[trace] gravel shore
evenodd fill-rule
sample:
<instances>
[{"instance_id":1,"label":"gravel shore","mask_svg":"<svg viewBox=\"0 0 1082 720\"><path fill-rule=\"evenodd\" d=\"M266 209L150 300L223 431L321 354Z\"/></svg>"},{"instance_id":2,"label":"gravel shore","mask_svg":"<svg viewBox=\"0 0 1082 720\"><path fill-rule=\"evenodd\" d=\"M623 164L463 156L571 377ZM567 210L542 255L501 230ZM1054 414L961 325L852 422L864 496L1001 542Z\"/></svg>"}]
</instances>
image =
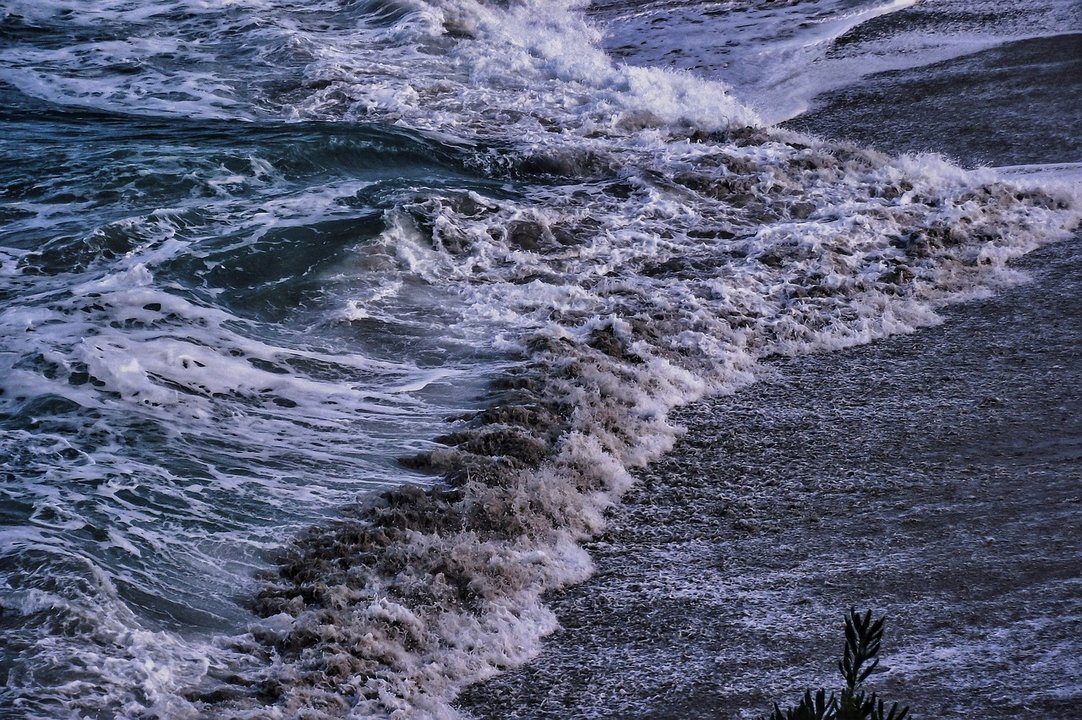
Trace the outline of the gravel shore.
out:
<instances>
[{"instance_id":1,"label":"gravel shore","mask_svg":"<svg viewBox=\"0 0 1082 720\"><path fill-rule=\"evenodd\" d=\"M812 110L784 124L791 128L845 139L892 153L938 151L967 167L1082 161L1082 32L1075 31L1055 36L1014 41L975 54L929 66L874 75L857 84L820 97Z\"/></svg>"}]
</instances>

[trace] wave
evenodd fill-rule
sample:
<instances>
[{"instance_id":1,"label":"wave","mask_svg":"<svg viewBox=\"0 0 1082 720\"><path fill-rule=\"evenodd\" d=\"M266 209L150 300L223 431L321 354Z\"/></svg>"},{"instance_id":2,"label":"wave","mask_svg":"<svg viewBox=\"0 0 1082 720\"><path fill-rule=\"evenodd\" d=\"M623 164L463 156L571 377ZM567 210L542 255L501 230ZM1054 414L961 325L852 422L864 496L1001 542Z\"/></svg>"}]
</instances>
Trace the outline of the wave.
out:
<instances>
[{"instance_id":1,"label":"wave","mask_svg":"<svg viewBox=\"0 0 1082 720\"><path fill-rule=\"evenodd\" d=\"M615 215L603 215L604 196L579 205L568 192L565 206L487 207L479 220L445 199L414 210L433 231L411 226L415 241L429 243L456 275L472 278L484 306L512 308L535 325L521 340L523 367L496 382L488 408L442 439L447 447L412 461L445 473L446 486L390 492L348 511L342 521L299 537L256 603L272 621L256 634L278 658L258 689L285 711L319 707L326 715L454 717L451 703L459 688L529 658L556 622L543 604L543 594L586 577L592 566L578 544L604 529L604 513L631 483L629 472L669 449L678 430L665 420L669 409L710 392L729 392L754 378L757 361L770 355L835 349L937 322L935 307L1012 278L1005 261L1065 232L1079 217L1069 198L975 178L931 159L897 161L850 146L824 144L770 130L736 142L681 143L687 170L658 172L654 157L636 171L623 164L619 176L595 192L626 196L610 203ZM636 223L616 207L641 207Z\"/></svg>"}]
</instances>

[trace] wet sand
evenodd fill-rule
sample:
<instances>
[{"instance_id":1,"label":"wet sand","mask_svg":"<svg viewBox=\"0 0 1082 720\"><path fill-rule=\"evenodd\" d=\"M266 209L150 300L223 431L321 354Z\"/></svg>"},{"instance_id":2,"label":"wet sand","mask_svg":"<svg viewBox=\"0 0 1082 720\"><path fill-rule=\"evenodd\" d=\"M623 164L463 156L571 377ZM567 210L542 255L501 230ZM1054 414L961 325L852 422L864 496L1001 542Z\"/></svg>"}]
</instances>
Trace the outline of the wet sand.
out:
<instances>
[{"instance_id":1,"label":"wet sand","mask_svg":"<svg viewBox=\"0 0 1082 720\"><path fill-rule=\"evenodd\" d=\"M535 662L464 692L459 707L478 718L506 720L513 718L752 718L766 713L773 700L790 705L806 687L836 686L843 614L852 606L887 615L882 667L869 684L887 699L910 704L915 718L1082 718L1082 272L1081 235L1033 253L1017 263L1033 280L989 298L945 309L943 325L847 351L771 362L770 378L736 394L685 408L677 414L688 433L670 454L643 472L604 536L587 546L598 568L594 578L551 599L562 625ZM888 150L937 149L971 164L1078 159L1019 154L1019 146L1045 147L1042 131L1003 144L995 132L978 141L952 132L949 123L912 144L875 114L903 104L912 79L874 77L857 88L825 98L821 109L793 126L827 135L851 137ZM943 93L929 111L962 114L974 99ZM1044 117L1043 108L1021 98L1013 112ZM924 76L931 83L960 68L948 63ZM1008 88L994 84L981 91L990 98ZM1033 52L1033 44L1015 44L1014 50Z\"/></svg>"},{"instance_id":2,"label":"wet sand","mask_svg":"<svg viewBox=\"0 0 1082 720\"><path fill-rule=\"evenodd\" d=\"M820 96L811 111L784 124L794 129L843 138L889 152L940 152L966 167L1065 162L1082 162L1082 33L1076 32L1053 37L1021 40L961 58L921 68L882 73L856 85ZM888 15L879 22L892 22Z\"/></svg>"}]
</instances>

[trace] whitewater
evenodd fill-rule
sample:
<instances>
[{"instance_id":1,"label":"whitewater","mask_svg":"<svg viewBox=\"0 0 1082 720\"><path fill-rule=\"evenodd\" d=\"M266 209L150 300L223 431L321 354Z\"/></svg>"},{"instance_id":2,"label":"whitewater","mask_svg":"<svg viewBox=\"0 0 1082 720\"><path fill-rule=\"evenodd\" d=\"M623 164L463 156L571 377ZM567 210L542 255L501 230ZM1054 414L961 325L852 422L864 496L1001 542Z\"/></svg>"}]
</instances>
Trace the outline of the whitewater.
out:
<instances>
[{"instance_id":1,"label":"whitewater","mask_svg":"<svg viewBox=\"0 0 1082 720\"><path fill-rule=\"evenodd\" d=\"M586 580L595 568L582 543L599 535L639 469L670 451L681 431L669 415L675 408L753 384L768 359L847 349L939 323L942 308L1026 282L1010 261L1075 234L1082 218L1077 148L1056 148L1008 168L970 167L929 152L892 155L855 142L823 139L797 129L817 96L879 73L909 70L1027 40L1078 32L1080 11L1072 2L1033 2L1017 14L987 4L862 0L688 2L405 0L97 0L10 0L0 12L0 518L0 718L462 718L454 701L465 688L532 660L559 623L545 595ZM893 21L908 12L928 14L920 33Z\"/></svg>"}]
</instances>

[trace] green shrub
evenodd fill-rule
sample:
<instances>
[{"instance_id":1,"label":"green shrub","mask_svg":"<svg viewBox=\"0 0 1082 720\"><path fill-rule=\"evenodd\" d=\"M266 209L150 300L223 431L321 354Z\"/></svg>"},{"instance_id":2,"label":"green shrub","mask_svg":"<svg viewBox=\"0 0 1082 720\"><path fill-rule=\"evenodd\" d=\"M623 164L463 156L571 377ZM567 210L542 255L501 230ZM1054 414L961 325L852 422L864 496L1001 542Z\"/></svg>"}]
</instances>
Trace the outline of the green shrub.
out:
<instances>
[{"instance_id":1,"label":"green shrub","mask_svg":"<svg viewBox=\"0 0 1082 720\"><path fill-rule=\"evenodd\" d=\"M898 703L893 703L888 712L883 701L873 692L869 695L862 686L879 664L878 657L883 630L883 617L873 622L870 610L862 616L853 609L845 620L846 638L843 657L837 664L846 682L846 686L839 695L832 692L828 698L825 689L818 689L814 695L808 689L798 705L783 711L775 702L772 714L763 717L762 720L903 720L908 716L909 707L899 708Z\"/></svg>"}]
</instances>

